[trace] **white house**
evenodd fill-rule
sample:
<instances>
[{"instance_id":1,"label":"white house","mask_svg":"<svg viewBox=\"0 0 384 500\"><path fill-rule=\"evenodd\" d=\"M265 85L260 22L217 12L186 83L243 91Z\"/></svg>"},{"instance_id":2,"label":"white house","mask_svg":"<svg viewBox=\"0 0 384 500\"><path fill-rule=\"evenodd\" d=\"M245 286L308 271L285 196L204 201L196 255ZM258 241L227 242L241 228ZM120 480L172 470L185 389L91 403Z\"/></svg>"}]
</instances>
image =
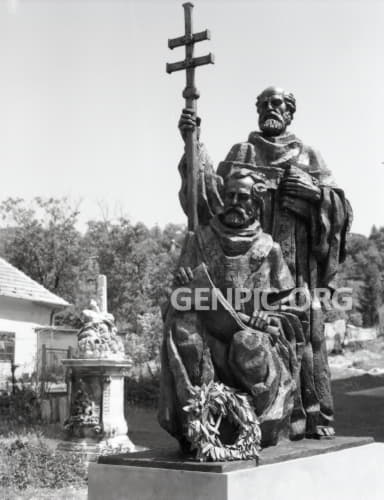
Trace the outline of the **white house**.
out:
<instances>
[{"instance_id":1,"label":"white house","mask_svg":"<svg viewBox=\"0 0 384 500\"><path fill-rule=\"evenodd\" d=\"M53 324L54 314L69 306L68 302L52 293L6 261L0 257L0 380L10 373L11 361L16 365L16 376L26 373L31 373L36 370L36 359L38 347L38 335L36 330L40 327L48 326Z\"/></svg>"}]
</instances>

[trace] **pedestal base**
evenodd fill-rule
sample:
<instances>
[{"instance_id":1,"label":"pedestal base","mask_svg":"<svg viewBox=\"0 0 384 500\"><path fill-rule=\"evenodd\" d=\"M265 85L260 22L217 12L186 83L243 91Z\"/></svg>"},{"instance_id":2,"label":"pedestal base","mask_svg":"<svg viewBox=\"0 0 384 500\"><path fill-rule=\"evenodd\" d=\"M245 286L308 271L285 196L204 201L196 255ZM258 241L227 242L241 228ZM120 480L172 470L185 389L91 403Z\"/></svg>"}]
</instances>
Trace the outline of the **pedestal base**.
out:
<instances>
[{"instance_id":1,"label":"pedestal base","mask_svg":"<svg viewBox=\"0 0 384 500\"><path fill-rule=\"evenodd\" d=\"M227 472L204 472L200 470L182 470L175 468L160 468L137 465L90 464L88 500L176 500L241 500L245 498L249 500L321 500L337 500L346 498L350 500L359 500L363 499L378 500L383 498L384 484L384 477L382 473L382 465L384 461L384 444L375 443L356 446L356 437L354 447L303 458L285 458L285 462L274 463L257 467L234 470ZM129 456L134 459L134 454Z\"/></svg>"},{"instance_id":2,"label":"pedestal base","mask_svg":"<svg viewBox=\"0 0 384 500\"><path fill-rule=\"evenodd\" d=\"M71 358L62 361L68 371L69 386L68 391L70 403L70 415L65 424L67 441L61 443L58 449L86 454L88 460L96 460L99 455L111 453L121 453L142 450L134 445L127 435L128 427L124 414L124 372L131 365L127 360L101 359L88 359Z\"/></svg>"}]
</instances>

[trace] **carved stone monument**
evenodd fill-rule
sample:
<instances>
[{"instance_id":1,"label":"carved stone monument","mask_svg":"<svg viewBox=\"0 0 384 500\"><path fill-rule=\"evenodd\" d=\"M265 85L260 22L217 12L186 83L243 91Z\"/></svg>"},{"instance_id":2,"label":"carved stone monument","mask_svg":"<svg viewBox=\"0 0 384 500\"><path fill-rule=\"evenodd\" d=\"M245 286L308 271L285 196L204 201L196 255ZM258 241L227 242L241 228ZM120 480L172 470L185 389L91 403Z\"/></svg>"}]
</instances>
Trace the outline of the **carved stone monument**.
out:
<instances>
[{"instance_id":1,"label":"carved stone monument","mask_svg":"<svg viewBox=\"0 0 384 500\"><path fill-rule=\"evenodd\" d=\"M124 376L131 363L125 355L123 343L117 333L113 316L107 312L106 301L106 276L99 276L98 285L98 306L96 301L91 301L90 308L83 311L82 316L83 325L78 334L78 347L75 357L62 361L67 370L68 397L69 403L69 415L64 425L67 437L67 442L61 443L61 448L84 452L92 459L103 453L124 452L138 451L127 435L128 427L124 414Z\"/></svg>"}]
</instances>

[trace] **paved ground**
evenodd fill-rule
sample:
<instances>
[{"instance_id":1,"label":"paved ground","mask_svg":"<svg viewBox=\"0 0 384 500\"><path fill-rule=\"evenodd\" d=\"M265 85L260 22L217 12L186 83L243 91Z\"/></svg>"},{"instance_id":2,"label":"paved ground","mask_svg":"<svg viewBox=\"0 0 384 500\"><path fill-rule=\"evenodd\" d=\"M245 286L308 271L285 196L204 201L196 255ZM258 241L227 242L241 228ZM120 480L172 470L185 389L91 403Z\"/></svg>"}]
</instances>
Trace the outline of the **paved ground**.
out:
<instances>
[{"instance_id":1,"label":"paved ground","mask_svg":"<svg viewBox=\"0 0 384 500\"><path fill-rule=\"evenodd\" d=\"M356 436L371 436L377 441L384 442L384 376L361 375L363 376L354 377L347 379L336 380L333 384L333 391L335 403L336 417L336 430L338 434Z\"/></svg>"},{"instance_id":2,"label":"paved ground","mask_svg":"<svg viewBox=\"0 0 384 500\"><path fill-rule=\"evenodd\" d=\"M157 421L157 410L152 408L134 407L128 412L128 424L129 428L128 433L131 439L135 444L144 446L150 448L165 448L177 446L177 442L165 431L160 426Z\"/></svg>"},{"instance_id":3,"label":"paved ground","mask_svg":"<svg viewBox=\"0 0 384 500\"><path fill-rule=\"evenodd\" d=\"M66 488L64 489L35 489L29 488L29 489L18 492L8 489L0 491L0 499L3 500L87 500L87 488L77 489Z\"/></svg>"}]
</instances>

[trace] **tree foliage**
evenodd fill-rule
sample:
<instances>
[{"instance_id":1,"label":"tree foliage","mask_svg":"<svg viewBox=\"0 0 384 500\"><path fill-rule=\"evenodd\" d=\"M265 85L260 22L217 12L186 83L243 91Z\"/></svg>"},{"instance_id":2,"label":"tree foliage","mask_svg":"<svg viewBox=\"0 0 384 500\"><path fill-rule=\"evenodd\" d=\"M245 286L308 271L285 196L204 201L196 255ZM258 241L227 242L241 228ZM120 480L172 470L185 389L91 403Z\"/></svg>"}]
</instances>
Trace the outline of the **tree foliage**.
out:
<instances>
[{"instance_id":1,"label":"tree foliage","mask_svg":"<svg viewBox=\"0 0 384 500\"><path fill-rule=\"evenodd\" d=\"M372 326L376 324L378 320L378 312L384 301L384 227L379 229L373 227L369 238L359 234L350 234L347 243L347 258L340 270L340 285L349 286L353 289L353 309L349 315L361 314L364 326Z\"/></svg>"},{"instance_id":2,"label":"tree foliage","mask_svg":"<svg viewBox=\"0 0 384 500\"><path fill-rule=\"evenodd\" d=\"M98 263L100 273L106 275L108 280L108 308L115 316L120 328L137 330L137 317L159 308L166 295L166 291L172 281L172 271L176 264L178 252L172 250L172 240L184 231L179 227L166 227L163 232L158 228L151 230L141 223L132 225L128 219L121 218L117 221L92 221L88 223L88 229L84 237L84 244L91 254L95 256Z\"/></svg>"},{"instance_id":3,"label":"tree foliage","mask_svg":"<svg viewBox=\"0 0 384 500\"><path fill-rule=\"evenodd\" d=\"M72 302L75 295L79 272L84 256L81 243L82 237L76 228L79 212L77 207L72 207L66 199L45 199L37 197L30 204L26 204L22 199L9 198L0 204L0 215L6 228L2 235L2 255L12 264L51 291Z\"/></svg>"},{"instance_id":4,"label":"tree foliage","mask_svg":"<svg viewBox=\"0 0 384 500\"><path fill-rule=\"evenodd\" d=\"M76 326L80 310L86 306L91 292L95 287L95 279L98 273L107 275L108 282L108 309L115 316L119 329L154 341L155 334L161 337L160 332L152 332L160 326L160 307L166 298L185 233L184 226L169 224L163 229L157 227L149 228L141 223L134 224L124 216L114 221L107 218L89 221L85 232L81 233L77 228L80 207L71 205L66 199L36 198L29 204L21 199L10 198L0 203L0 215L2 222L0 237L0 255L50 290L72 303L74 307L62 317L62 321ZM347 259L340 268L339 285L353 287L353 309L350 313L351 318L362 317L364 326L374 325L378 319L378 311L384 301L384 228L373 227L369 237L351 233L347 242ZM158 346L152 346L147 352L155 352Z\"/></svg>"},{"instance_id":5,"label":"tree foliage","mask_svg":"<svg viewBox=\"0 0 384 500\"><path fill-rule=\"evenodd\" d=\"M88 222L86 231L82 234L77 228L79 209L73 206L65 199L48 199L36 198L28 205L24 200L10 198L0 204L0 215L2 222L0 254L11 263L51 291L69 301L74 306L59 317L62 322L78 327L79 312L88 305L90 296L94 293L96 277L99 273L107 275L108 287L108 311L114 314L119 329L149 336L147 330L141 326L143 316L149 314L151 325L159 324L161 302L165 300L184 235L184 227L172 224L168 225L163 230L158 227L148 228L143 223L133 224L126 218L122 217L117 220L93 220Z\"/></svg>"}]
</instances>

